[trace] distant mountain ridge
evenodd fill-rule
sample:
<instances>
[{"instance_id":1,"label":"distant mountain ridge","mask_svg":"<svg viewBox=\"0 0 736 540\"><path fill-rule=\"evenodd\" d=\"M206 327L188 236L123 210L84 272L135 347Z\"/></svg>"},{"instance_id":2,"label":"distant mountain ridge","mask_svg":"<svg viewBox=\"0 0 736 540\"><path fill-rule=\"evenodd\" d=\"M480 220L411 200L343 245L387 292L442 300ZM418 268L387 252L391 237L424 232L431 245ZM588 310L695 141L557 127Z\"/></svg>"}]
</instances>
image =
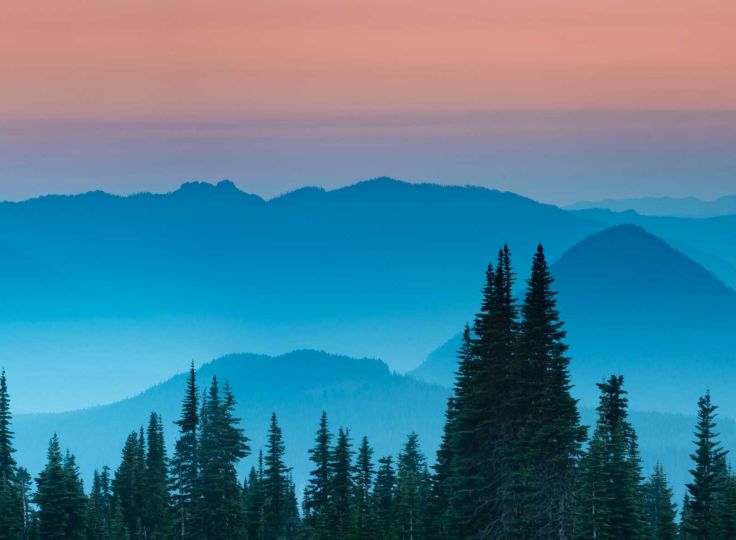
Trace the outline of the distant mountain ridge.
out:
<instances>
[{"instance_id":1,"label":"distant mountain ridge","mask_svg":"<svg viewBox=\"0 0 736 540\"><path fill-rule=\"evenodd\" d=\"M634 211L642 215L664 217L702 218L723 216L736 214L736 195L730 195L711 200L704 200L694 197L677 198L667 197L648 197L628 199L604 199L596 201L580 201L564 207L571 210L596 209L606 209L618 212Z\"/></svg>"}]
</instances>

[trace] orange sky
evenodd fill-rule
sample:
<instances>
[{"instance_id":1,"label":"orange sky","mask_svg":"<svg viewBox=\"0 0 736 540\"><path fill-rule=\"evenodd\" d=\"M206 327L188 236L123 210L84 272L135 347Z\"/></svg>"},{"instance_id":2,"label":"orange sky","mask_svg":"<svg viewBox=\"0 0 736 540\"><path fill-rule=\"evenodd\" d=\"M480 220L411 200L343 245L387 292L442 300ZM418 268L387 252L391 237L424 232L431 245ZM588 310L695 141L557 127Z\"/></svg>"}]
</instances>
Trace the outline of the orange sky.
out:
<instances>
[{"instance_id":1,"label":"orange sky","mask_svg":"<svg viewBox=\"0 0 736 540\"><path fill-rule=\"evenodd\" d=\"M732 0L276 0L3 0L0 4L0 118L216 118L337 113L480 110L515 108L593 108L736 109L736 3Z\"/></svg>"}]
</instances>

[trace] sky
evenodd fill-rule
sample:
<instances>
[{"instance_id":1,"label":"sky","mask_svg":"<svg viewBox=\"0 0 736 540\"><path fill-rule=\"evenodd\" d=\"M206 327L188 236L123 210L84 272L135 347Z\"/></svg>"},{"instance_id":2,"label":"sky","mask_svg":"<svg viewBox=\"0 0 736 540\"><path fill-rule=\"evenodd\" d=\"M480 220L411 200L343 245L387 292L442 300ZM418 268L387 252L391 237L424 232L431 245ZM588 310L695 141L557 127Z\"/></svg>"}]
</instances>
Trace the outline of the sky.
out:
<instances>
[{"instance_id":1,"label":"sky","mask_svg":"<svg viewBox=\"0 0 736 540\"><path fill-rule=\"evenodd\" d=\"M736 3L729 0L420 0L238 0L204 1L4 0L0 6L0 199L19 199L50 192L67 193L100 188L117 193L170 190L187 180L233 179L241 188L269 197L309 183L331 187L386 174L412 181L470 183L510 190L560 204L581 199L658 195L714 197L736 192L736 32Z\"/></svg>"}]
</instances>

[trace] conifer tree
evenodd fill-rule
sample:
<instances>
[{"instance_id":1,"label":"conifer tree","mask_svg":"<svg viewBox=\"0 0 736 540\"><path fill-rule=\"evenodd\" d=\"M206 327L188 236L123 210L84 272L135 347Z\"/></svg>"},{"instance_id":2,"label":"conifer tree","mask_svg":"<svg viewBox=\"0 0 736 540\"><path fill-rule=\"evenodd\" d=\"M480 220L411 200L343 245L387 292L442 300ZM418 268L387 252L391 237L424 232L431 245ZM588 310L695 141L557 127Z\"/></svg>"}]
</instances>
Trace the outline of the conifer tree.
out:
<instances>
[{"instance_id":1,"label":"conifer tree","mask_svg":"<svg viewBox=\"0 0 736 540\"><path fill-rule=\"evenodd\" d=\"M698 402L698 412L695 436L696 451L691 455L695 467L691 470L692 481L687 486L689 497L687 509L687 520L682 523L688 538L696 540L712 540L718 538L719 503L723 497L726 487L725 460L726 451L723 450L718 439L715 422L717 407L712 402L708 391Z\"/></svg>"},{"instance_id":2,"label":"conifer tree","mask_svg":"<svg viewBox=\"0 0 736 540\"><path fill-rule=\"evenodd\" d=\"M652 474L644 485L645 505L649 531L651 540L677 540L676 511L676 506L672 501L672 491L668 483L666 475L661 464L657 463Z\"/></svg>"},{"instance_id":3,"label":"conifer tree","mask_svg":"<svg viewBox=\"0 0 736 540\"><path fill-rule=\"evenodd\" d=\"M596 428L587 454L582 463L577 502L578 521L575 527L575 538L624 539L638 540L647 538L648 533L645 515L641 468L635 431L628 420L628 404L622 376L611 376L606 382L597 384L601 392Z\"/></svg>"},{"instance_id":4,"label":"conifer tree","mask_svg":"<svg viewBox=\"0 0 736 540\"><path fill-rule=\"evenodd\" d=\"M565 332L556 307L555 293L552 289L553 280L540 243L534 258L522 311L516 367L512 369L513 383L514 418L517 424L513 428L512 465L515 477L514 493L516 498L514 534L523 539L537 534L540 538L570 538L573 526L575 488L575 476L586 431L581 427L576 402L570 394L569 359L566 355Z\"/></svg>"},{"instance_id":5,"label":"conifer tree","mask_svg":"<svg viewBox=\"0 0 736 540\"><path fill-rule=\"evenodd\" d=\"M68 540L84 540L86 533L86 510L87 502L75 457L67 451L63 461L64 484L65 490L64 498L66 511L66 534L65 538Z\"/></svg>"},{"instance_id":6,"label":"conifer tree","mask_svg":"<svg viewBox=\"0 0 736 540\"><path fill-rule=\"evenodd\" d=\"M366 436L361 441L353 474L353 484L354 488L353 505L354 518L353 529L353 539L358 540L373 540L375 536L375 529L373 503L371 496L375 472L372 461L373 451Z\"/></svg>"},{"instance_id":7,"label":"conifer tree","mask_svg":"<svg viewBox=\"0 0 736 540\"><path fill-rule=\"evenodd\" d=\"M130 538L130 534L126 525L120 500L116 500L113 511L110 532L110 540L127 540Z\"/></svg>"},{"instance_id":8,"label":"conifer tree","mask_svg":"<svg viewBox=\"0 0 736 540\"><path fill-rule=\"evenodd\" d=\"M242 520L243 514L241 489L237 477L236 467L239 461L248 454L247 439L238 425L240 420L234 416L235 401L230 388L226 385L223 389L224 396L220 397L220 391L217 379L213 377L202 414L201 438L199 444L199 473L194 486L194 502L192 506L192 528L197 538L204 540L226 540L239 538L244 534L245 526Z\"/></svg>"},{"instance_id":9,"label":"conifer tree","mask_svg":"<svg viewBox=\"0 0 736 540\"><path fill-rule=\"evenodd\" d=\"M258 463L258 468L252 468L247 480L244 484L243 499L244 513L247 532L246 537L250 540L263 540L265 537L265 506L263 452L259 450Z\"/></svg>"},{"instance_id":10,"label":"conifer tree","mask_svg":"<svg viewBox=\"0 0 736 540\"><path fill-rule=\"evenodd\" d=\"M328 510L330 482L331 436L328 426L327 414L323 411L315 438L315 446L309 450L309 458L313 465L304 495L304 511L305 531L308 538L317 540L327 538L329 533Z\"/></svg>"},{"instance_id":11,"label":"conifer tree","mask_svg":"<svg viewBox=\"0 0 736 540\"><path fill-rule=\"evenodd\" d=\"M426 460L420 450L418 436L413 432L408 438L406 443L399 456L393 529L395 537L402 540L417 540L430 539L428 505L430 494L430 480Z\"/></svg>"},{"instance_id":12,"label":"conifer tree","mask_svg":"<svg viewBox=\"0 0 736 540\"><path fill-rule=\"evenodd\" d=\"M378 467L374 489L372 496L375 519L376 538L383 540L390 540L395 514L396 484L396 475L391 455L378 459Z\"/></svg>"},{"instance_id":13,"label":"conifer tree","mask_svg":"<svg viewBox=\"0 0 736 540\"><path fill-rule=\"evenodd\" d=\"M22 498L18 483L17 472L17 464L14 458L13 433L11 428L12 418L10 407L10 402L5 372L3 369L0 373L0 540L14 540L20 537L23 527L23 517Z\"/></svg>"},{"instance_id":14,"label":"conifer tree","mask_svg":"<svg viewBox=\"0 0 736 540\"><path fill-rule=\"evenodd\" d=\"M109 540L110 536L113 509L112 506L112 498L109 474L109 469L105 466L101 472L94 470L92 487L88 501L87 514L87 536L88 540Z\"/></svg>"},{"instance_id":15,"label":"conifer tree","mask_svg":"<svg viewBox=\"0 0 736 540\"><path fill-rule=\"evenodd\" d=\"M191 508L193 497L193 491L198 475L198 454L199 402L195 368L192 361L187 379L185 397L182 404L181 416L176 422L179 429L179 437L175 445L175 449L171 464L170 487L174 509L176 537L182 540L195 539L190 531L191 519Z\"/></svg>"},{"instance_id":16,"label":"conifer tree","mask_svg":"<svg viewBox=\"0 0 736 540\"><path fill-rule=\"evenodd\" d=\"M267 449L264 460L265 464L263 483L264 493L264 540L283 540L286 536L289 511L288 495L289 485L289 470L284 462L285 448L282 432L274 412L271 418L268 436Z\"/></svg>"},{"instance_id":17,"label":"conifer tree","mask_svg":"<svg viewBox=\"0 0 736 540\"><path fill-rule=\"evenodd\" d=\"M127 436L122 452L121 462L115 473L113 483L113 495L116 503L120 505L126 528L130 535L131 540L138 540L143 533L143 513L145 505L145 441L141 439L141 433L133 431Z\"/></svg>"},{"instance_id":18,"label":"conifer tree","mask_svg":"<svg viewBox=\"0 0 736 540\"><path fill-rule=\"evenodd\" d=\"M169 510L170 504L167 481L167 461L163 431L163 424L160 416L155 413L151 413L147 430L147 449L145 461L145 476L144 483L145 505L143 509L143 523L144 539L149 540L162 540L170 537L171 527Z\"/></svg>"},{"instance_id":19,"label":"conifer tree","mask_svg":"<svg viewBox=\"0 0 736 540\"><path fill-rule=\"evenodd\" d=\"M351 529L353 484L352 479L352 451L348 429L339 428L335 446L332 451L330 457L329 498L329 537L337 539L347 538Z\"/></svg>"}]
</instances>

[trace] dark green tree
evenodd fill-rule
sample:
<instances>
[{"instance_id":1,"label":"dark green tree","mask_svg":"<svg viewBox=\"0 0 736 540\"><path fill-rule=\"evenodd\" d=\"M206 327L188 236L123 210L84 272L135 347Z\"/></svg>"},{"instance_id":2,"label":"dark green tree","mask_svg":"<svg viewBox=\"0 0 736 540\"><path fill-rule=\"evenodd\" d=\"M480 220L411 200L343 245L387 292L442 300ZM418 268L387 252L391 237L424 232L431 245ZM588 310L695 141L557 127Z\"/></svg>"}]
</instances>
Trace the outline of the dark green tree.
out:
<instances>
[{"instance_id":1,"label":"dark green tree","mask_svg":"<svg viewBox=\"0 0 736 540\"><path fill-rule=\"evenodd\" d=\"M246 533L243 518L242 495L236 472L237 463L249 453L247 439L239 425L240 420L234 416L235 401L229 386L225 385L221 396L217 379L213 377L203 408L201 423L201 437L199 443L199 473L194 486L194 501L192 507L192 528L197 538L204 540L227 540L240 538Z\"/></svg>"},{"instance_id":2,"label":"dark green tree","mask_svg":"<svg viewBox=\"0 0 736 540\"><path fill-rule=\"evenodd\" d=\"M672 500L672 491L668 483L666 475L661 464L657 463L652 474L644 485L644 493L646 513L651 540L676 540L678 536L676 521L676 506Z\"/></svg>"},{"instance_id":3,"label":"dark green tree","mask_svg":"<svg viewBox=\"0 0 736 540\"><path fill-rule=\"evenodd\" d=\"M120 504L126 528L130 535L131 540L140 540L143 533L143 516L145 505L145 483L146 479L145 462L145 440L142 432L133 431L127 437L122 451L121 462L115 473L112 485L115 502Z\"/></svg>"},{"instance_id":4,"label":"dark green tree","mask_svg":"<svg viewBox=\"0 0 736 540\"><path fill-rule=\"evenodd\" d=\"M331 442L332 437L329 431L327 416L323 411L320 421L319 427L316 434L314 447L309 450L309 458L313 465L305 491L303 504L304 510L305 531L308 538L317 540L327 538L329 534L329 521L328 510L330 483Z\"/></svg>"},{"instance_id":5,"label":"dark green tree","mask_svg":"<svg viewBox=\"0 0 736 540\"><path fill-rule=\"evenodd\" d=\"M22 495L18 485L17 464L14 457L13 434L11 427L12 419L9 396L5 371L0 372L0 540L15 540L21 536L23 529L23 520L24 514L22 504Z\"/></svg>"},{"instance_id":6,"label":"dark green tree","mask_svg":"<svg viewBox=\"0 0 736 540\"><path fill-rule=\"evenodd\" d=\"M340 539L348 538L351 530L352 518L352 498L353 494L352 471L352 454L351 443L348 429L339 428L335 445L330 455L329 500L329 538Z\"/></svg>"},{"instance_id":7,"label":"dark green tree","mask_svg":"<svg viewBox=\"0 0 736 540\"><path fill-rule=\"evenodd\" d=\"M354 518L352 535L355 540L373 540L376 534L373 501L371 496L375 472L372 460L373 452L367 437L363 437L358 452L353 474L353 486L354 490L353 503Z\"/></svg>"},{"instance_id":8,"label":"dark green tree","mask_svg":"<svg viewBox=\"0 0 736 540\"><path fill-rule=\"evenodd\" d=\"M66 503L66 534L65 538L68 540L84 540L86 533L86 513L87 501L75 457L67 451L63 461L63 467L65 491L64 499Z\"/></svg>"},{"instance_id":9,"label":"dark green tree","mask_svg":"<svg viewBox=\"0 0 736 540\"><path fill-rule=\"evenodd\" d=\"M428 512L431 485L425 457L420 450L418 436L413 432L409 437L399 456L398 465L393 533L395 538L402 540L417 540L430 539L430 518Z\"/></svg>"},{"instance_id":10,"label":"dark green tree","mask_svg":"<svg viewBox=\"0 0 736 540\"><path fill-rule=\"evenodd\" d=\"M191 508L193 497L193 490L197 480L198 472L198 449L199 405L198 388L196 382L196 372L192 361L187 379L187 384L180 417L176 422L179 429L179 437L176 442L170 470L170 490L172 502L174 509L174 525L177 538L181 540L196 540L191 531Z\"/></svg>"},{"instance_id":11,"label":"dark green tree","mask_svg":"<svg viewBox=\"0 0 736 540\"><path fill-rule=\"evenodd\" d=\"M144 539L149 540L162 540L170 537L172 531L171 527L170 504L168 489L167 467L168 467L163 430L163 424L160 416L155 413L151 413L147 430L147 448L145 460L145 469L144 488L145 504L142 514Z\"/></svg>"},{"instance_id":12,"label":"dark green tree","mask_svg":"<svg viewBox=\"0 0 736 540\"><path fill-rule=\"evenodd\" d=\"M243 503L247 537L250 540L263 540L265 537L265 502L263 454L261 450L258 457L258 468L251 468L248 478L244 484L243 497Z\"/></svg>"},{"instance_id":13,"label":"dark green tree","mask_svg":"<svg viewBox=\"0 0 736 540\"><path fill-rule=\"evenodd\" d=\"M575 537L582 539L595 538L602 539L631 540L646 539L648 535L638 444L635 432L628 420L628 403L621 376L611 376L606 382L597 384L601 392L596 428L587 453L582 462L576 508L578 519L575 528Z\"/></svg>"},{"instance_id":14,"label":"dark green tree","mask_svg":"<svg viewBox=\"0 0 736 540\"><path fill-rule=\"evenodd\" d=\"M395 516L396 488L396 475L391 455L378 459L378 467L374 489L372 495L373 506L375 514L375 520L376 538L382 540L390 540Z\"/></svg>"},{"instance_id":15,"label":"dark green tree","mask_svg":"<svg viewBox=\"0 0 736 540\"><path fill-rule=\"evenodd\" d=\"M285 448L282 432L274 412L271 418L271 423L269 429L266 454L264 459L265 465L263 480L264 502L264 540L281 540L287 537L287 526L289 519L289 470L284 462Z\"/></svg>"},{"instance_id":16,"label":"dark green tree","mask_svg":"<svg viewBox=\"0 0 736 540\"><path fill-rule=\"evenodd\" d=\"M698 414L695 435L696 450L691 456L695 466L690 472L693 479L687 486L689 497L687 509L687 520L682 523L688 538L696 540L710 540L718 538L719 512L719 505L725 493L726 485L725 457L726 453L721 447L716 430L717 407L712 402L709 392L698 401Z\"/></svg>"},{"instance_id":17,"label":"dark green tree","mask_svg":"<svg viewBox=\"0 0 736 540\"><path fill-rule=\"evenodd\" d=\"M553 280L542 248L540 244L534 257L523 306L516 365L512 373L514 410L513 417L516 422L511 431L514 438L511 450L511 465L514 475L514 491L515 501L513 535L519 538L565 539L571 537L574 519L575 477L586 431L581 425L576 401L570 393L569 359L566 355L565 332L556 307L555 293L552 289Z\"/></svg>"}]
</instances>

